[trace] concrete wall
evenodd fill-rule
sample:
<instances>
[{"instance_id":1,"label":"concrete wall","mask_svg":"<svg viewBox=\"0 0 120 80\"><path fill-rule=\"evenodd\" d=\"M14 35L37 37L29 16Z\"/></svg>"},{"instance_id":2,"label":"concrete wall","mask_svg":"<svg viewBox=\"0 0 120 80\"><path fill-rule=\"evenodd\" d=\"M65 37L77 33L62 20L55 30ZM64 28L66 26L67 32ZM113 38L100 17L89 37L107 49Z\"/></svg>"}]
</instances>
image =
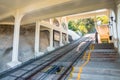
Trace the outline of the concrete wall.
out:
<instances>
[{"instance_id":1,"label":"concrete wall","mask_svg":"<svg viewBox=\"0 0 120 80\"><path fill-rule=\"evenodd\" d=\"M13 43L13 39L14 27L9 25L3 25L1 26L0 24L0 70L1 72L9 68L7 65L7 63L11 61L12 57ZM21 26L20 34L19 49L19 61L24 62L34 57L34 41L35 31L35 27L33 26L24 26L26 27Z\"/></svg>"},{"instance_id":2,"label":"concrete wall","mask_svg":"<svg viewBox=\"0 0 120 80\"><path fill-rule=\"evenodd\" d=\"M48 47L50 43L49 44L50 39L49 38L50 34L48 30L43 30L45 31L40 31L40 51L45 52L47 52L47 47Z\"/></svg>"},{"instance_id":3,"label":"concrete wall","mask_svg":"<svg viewBox=\"0 0 120 80\"><path fill-rule=\"evenodd\" d=\"M67 35L63 33L62 34L62 43L65 44L67 43L66 35L67 37Z\"/></svg>"},{"instance_id":4,"label":"concrete wall","mask_svg":"<svg viewBox=\"0 0 120 80\"><path fill-rule=\"evenodd\" d=\"M28 60L34 57L34 48L35 34L35 26L21 26L20 33L19 47L19 61L23 62Z\"/></svg>"},{"instance_id":5,"label":"concrete wall","mask_svg":"<svg viewBox=\"0 0 120 80\"><path fill-rule=\"evenodd\" d=\"M6 25L0 25L0 72L1 72L8 68L8 67L5 63L9 62L10 61L11 61L12 54L12 50L13 46L12 47L13 39L13 28L15 27L8 25L10 26Z\"/></svg>"},{"instance_id":6,"label":"concrete wall","mask_svg":"<svg viewBox=\"0 0 120 80\"><path fill-rule=\"evenodd\" d=\"M53 33L53 37L54 43L53 43L55 48L59 47L60 45L60 33L59 32L54 30Z\"/></svg>"}]
</instances>

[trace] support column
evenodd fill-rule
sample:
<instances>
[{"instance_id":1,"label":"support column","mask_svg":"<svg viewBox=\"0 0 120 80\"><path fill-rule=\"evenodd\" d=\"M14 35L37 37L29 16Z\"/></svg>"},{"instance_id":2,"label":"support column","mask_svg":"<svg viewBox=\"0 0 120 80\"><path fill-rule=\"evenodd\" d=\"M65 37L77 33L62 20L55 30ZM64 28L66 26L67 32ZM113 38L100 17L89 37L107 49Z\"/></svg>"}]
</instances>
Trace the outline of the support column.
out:
<instances>
[{"instance_id":1,"label":"support column","mask_svg":"<svg viewBox=\"0 0 120 80\"><path fill-rule=\"evenodd\" d=\"M62 32L60 32L60 46L63 46L62 39Z\"/></svg>"},{"instance_id":2,"label":"support column","mask_svg":"<svg viewBox=\"0 0 120 80\"><path fill-rule=\"evenodd\" d=\"M67 30L66 38L66 42L69 43L68 37L69 39L68 35L69 37L68 32Z\"/></svg>"},{"instance_id":3,"label":"support column","mask_svg":"<svg viewBox=\"0 0 120 80\"><path fill-rule=\"evenodd\" d=\"M113 33L112 28L110 21L109 19L109 26L108 24L109 28L109 36L111 36L111 38L112 38ZM110 9L107 14L108 14L107 16L110 20ZM110 42L111 43L112 43L112 39L111 39Z\"/></svg>"},{"instance_id":4,"label":"support column","mask_svg":"<svg viewBox=\"0 0 120 80\"><path fill-rule=\"evenodd\" d=\"M53 22L51 18L50 20L50 24L53 25Z\"/></svg>"},{"instance_id":5,"label":"support column","mask_svg":"<svg viewBox=\"0 0 120 80\"><path fill-rule=\"evenodd\" d=\"M35 35L35 54L36 56L38 52L39 54L39 43L40 31L40 26L38 21L36 22Z\"/></svg>"},{"instance_id":6,"label":"support column","mask_svg":"<svg viewBox=\"0 0 120 80\"><path fill-rule=\"evenodd\" d=\"M95 22L95 27L97 34L97 36L96 36L98 40L98 43L101 43L100 36L98 33L99 31L98 32L99 25L97 23L97 18L95 14L94 18L95 16L94 24Z\"/></svg>"},{"instance_id":7,"label":"support column","mask_svg":"<svg viewBox=\"0 0 120 80\"><path fill-rule=\"evenodd\" d=\"M19 14L19 11L16 11L15 16L14 30L13 43L13 48L12 57L12 61L7 64L11 67L13 67L20 64L22 63L20 61L19 63L18 56L19 51L18 53L19 46L19 42L20 30L20 23L23 16L24 15Z\"/></svg>"},{"instance_id":8,"label":"support column","mask_svg":"<svg viewBox=\"0 0 120 80\"><path fill-rule=\"evenodd\" d=\"M37 21L36 22L35 35L35 57L43 55L44 53L39 51L40 43L40 23L41 22Z\"/></svg>"},{"instance_id":9,"label":"support column","mask_svg":"<svg viewBox=\"0 0 120 80\"><path fill-rule=\"evenodd\" d=\"M116 7L118 8L117 19L117 26L118 38L118 47L119 57L120 55L120 33L119 35L120 27L120 4Z\"/></svg>"},{"instance_id":10,"label":"support column","mask_svg":"<svg viewBox=\"0 0 120 80\"><path fill-rule=\"evenodd\" d=\"M69 43L68 37L69 39L68 30L68 23L66 17L64 17L65 21L65 24L67 29L65 30L67 30L66 37L66 42Z\"/></svg>"},{"instance_id":11,"label":"support column","mask_svg":"<svg viewBox=\"0 0 120 80\"><path fill-rule=\"evenodd\" d=\"M98 34L97 27L97 23L96 14L94 17L94 22L96 31L94 41L95 44L97 41L97 39L99 44Z\"/></svg>"},{"instance_id":12,"label":"support column","mask_svg":"<svg viewBox=\"0 0 120 80\"><path fill-rule=\"evenodd\" d=\"M54 50L53 43L53 29L51 29L50 32L50 46L46 49L49 51L50 51Z\"/></svg>"},{"instance_id":13,"label":"support column","mask_svg":"<svg viewBox=\"0 0 120 80\"><path fill-rule=\"evenodd\" d=\"M118 46L118 43L117 45L118 41L117 38L118 40L117 33L116 21L115 23L116 18L114 10L111 10L111 25L112 23L111 27L112 25L113 35L113 40L115 48L119 47Z\"/></svg>"}]
</instances>

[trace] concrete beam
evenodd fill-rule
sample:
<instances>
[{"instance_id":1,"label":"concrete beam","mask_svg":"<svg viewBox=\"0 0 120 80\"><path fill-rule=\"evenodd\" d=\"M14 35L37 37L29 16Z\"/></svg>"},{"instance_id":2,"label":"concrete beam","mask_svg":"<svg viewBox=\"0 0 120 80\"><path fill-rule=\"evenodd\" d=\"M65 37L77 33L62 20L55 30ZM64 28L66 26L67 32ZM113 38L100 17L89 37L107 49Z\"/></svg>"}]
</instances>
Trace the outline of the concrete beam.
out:
<instances>
[{"instance_id":1,"label":"concrete beam","mask_svg":"<svg viewBox=\"0 0 120 80\"><path fill-rule=\"evenodd\" d=\"M14 22L0 22L0 25L6 25L4 24L10 25L14 25Z\"/></svg>"},{"instance_id":2,"label":"concrete beam","mask_svg":"<svg viewBox=\"0 0 120 80\"><path fill-rule=\"evenodd\" d=\"M74 14L87 12L96 10L108 8L109 10L109 8L113 8L114 7L113 3L109 2L105 3L98 3L100 4L97 3L93 5L88 5L83 7L79 7L70 9L69 8L66 10L63 9L61 12L61 10L51 13L45 14L45 16L41 15L41 16L34 17L30 19L25 18L24 20L26 21L23 21L23 24L28 23L32 23L32 22L37 20L40 19L42 19L40 20L48 18L57 17L66 16Z\"/></svg>"},{"instance_id":3,"label":"concrete beam","mask_svg":"<svg viewBox=\"0 0 120 80\"><path fill-rule=\"evenodd\" d=\"M15 16L16 15L16 11L14 11L1 15L0 16L0 22L3 18L4 19L11 16Z\"/></svg>"},{"instance_id":4,"label":"concrete beam","mask_svg":"<svg viewBox=\"0 0 120 80\"><path fill-rule=\"evenodd\" d=\"M71 1L72 0L51 0L53 1L49 0L47 0L43 1L37 2L33 4L26 7L20 9L20 10L23 14L27 14L41 9L49 7L60 4Z\"/></svg>"}]
</instances>

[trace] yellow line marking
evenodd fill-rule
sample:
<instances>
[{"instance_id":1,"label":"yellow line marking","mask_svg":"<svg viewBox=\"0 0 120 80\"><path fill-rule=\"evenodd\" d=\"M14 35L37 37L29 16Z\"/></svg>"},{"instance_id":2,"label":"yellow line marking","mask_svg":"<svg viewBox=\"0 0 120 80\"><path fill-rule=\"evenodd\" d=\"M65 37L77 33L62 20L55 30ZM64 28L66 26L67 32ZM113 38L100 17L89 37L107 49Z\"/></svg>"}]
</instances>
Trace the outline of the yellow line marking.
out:
<instances>
[{"instance_id":1,"label":"yellow line marking","mask_svg":"<svg viewBox=\"0 0 120 80\"><path fill-rule=\"evenodd\" d=\"M88 53L88 57L87 55L84 56L87 56L87 59L85 63L80 66L79 71L77 78L77 80L80 80L81 75L83 68L87 63L88 65L89 59L90 61L91 53L93 51L90 51L94 49L94 45L90 45L90 49Z\"/></svg>"},{"instance_id":2,"label":"yellow line marking","mask_svg":"<svg viewBox=\"0 0 120 80\"><path fill-rule=\"evenodd\" d=\"M81 66L79 69L79 73L82 73L82 69L83 70ZM79 80L81 76L78 74L77 80Z\"/></svg>"},{"instance_id":3,"label":"yellow line marking","mask_svg":"<svg viewBox=\"0 0 120 80\"><path fill-rule=\"evenodd\" d=\"M72 74L74 70L74 67L72 67L72 72L71 70L70 76L68 80L70 80L72 78Z\"/></svg>"},{"instance_id":4,"label":"yellow line marking","mask_svg":"<svg viewBox=\"0 0 120 80\"><path fill-rule=\"evenodd\" d=\"M86 60L85 63L84 63L80 66L78 75L77 80L80 80L80 76L82 72L84 66L89 62L91 55L91 50L94 50L94 45L90 45L90 48L88 49L90 49L88 53L88 55L85 51L83 58L82 56L82 60ZM72 72L71 70L70 76L68 80L69 80L74 76L72 74L74 70L74 67L72 67ZM87 60L86 58L87 56Z\"/></svg>"},{"instance_id":5,"label":"yellow line marking","mask_svg":"<svg viewBox=\"0 0 120 80\"><path fill-rule=\"evenodd\" d=\"M72 78L72 74L74 70L74 67L72 67L72 72L71 70L70 76L68 80L70 80ZM82 60L85 60L87 55L86 52L85 52L82 58ZM83 69L80 69L80 73L81 71Z\"/></svg>"}]
</instances>

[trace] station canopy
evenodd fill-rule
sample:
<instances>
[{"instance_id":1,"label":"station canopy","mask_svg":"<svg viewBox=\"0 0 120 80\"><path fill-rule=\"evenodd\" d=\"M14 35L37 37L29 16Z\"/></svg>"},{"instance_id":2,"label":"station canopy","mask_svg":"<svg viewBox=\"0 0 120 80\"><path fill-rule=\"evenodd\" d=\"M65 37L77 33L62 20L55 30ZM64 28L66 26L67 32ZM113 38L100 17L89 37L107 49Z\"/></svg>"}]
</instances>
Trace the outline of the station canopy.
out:
<instances>
[{"instance_id":1,"label":"station canopy","mask_svg":"<svg viewBox=\"0 0 120 80\"><path fill-rule=\"evenodd\" d=\"M49 18L56 17L64 16L73 14L86 12L102 9L107 9L114 8L115 4L114 3L118 0L11 0L13 1L9 0L0 0L0 24L5 23L13 24L14 22L14 20L15 12L18 11L21 13L19 14L24 14L24 18L23 16L21 24L24 24L31 23L37 20L37 19L41 19L40 20Z\"/></svg>"}]
</instances>

